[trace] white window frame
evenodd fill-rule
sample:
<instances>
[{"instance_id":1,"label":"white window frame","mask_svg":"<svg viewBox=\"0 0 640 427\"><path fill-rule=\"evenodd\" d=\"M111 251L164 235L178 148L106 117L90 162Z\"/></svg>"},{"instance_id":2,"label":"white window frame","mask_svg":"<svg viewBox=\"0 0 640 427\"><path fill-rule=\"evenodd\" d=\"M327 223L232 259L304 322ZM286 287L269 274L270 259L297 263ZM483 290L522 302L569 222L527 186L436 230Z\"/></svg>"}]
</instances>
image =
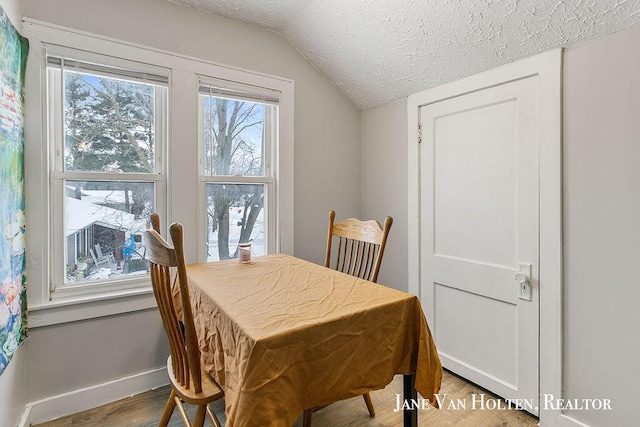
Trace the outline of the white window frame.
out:
<instances>
[{"instance_id":1,"label":"white window frame","mask_svg":"<svg viewBox=\"0 0 640 427\"><path fill-rule=\"evenodd\" d=\"M93 281L84 281L72 284L65 282L66 263L64 202L65 204L65 181L154 182L154 198L155 210L162 213L166 211L166 169L164 163L166 155L168 108L168 83L165 90L156 94L156 119L154 161L154 173L124 173L64 171L64 127L62 113L64 108L62 76L53 79L45 63L45 89L48 102L47 114L50 180L50 201L52 230L50 269L50 300L68 299L77 296L137 289L151 286L149 275L123 276L119 278ZM117 67L135 72L166 76L168 82L170 77L170 70L110 57L43 43L45 54L44 60L51 56L98 64L107 67ZM118 78L118 76L104 73L107 77ZM59 73L64 72L62 66Z\"/></svg>"},{"instance_id":2,"label":"white window frame","mask_svg":"<svg viewBox=\"0 0 640 427\"><path fill-rule=\"evenodd\" d=\"M166 171L165 199L167 207L166 212L160 212L164 236L171 222L180 221L185 227L185 255L188 262L203 261L202 220L199 166L198 106L196 101L198 92L197 76L204 76L245 85L266 88L280 93L278 135L272 164L276 197L271 200L276 227L275 251L293 254L294 207L293 202L293 140L294 82L288 79L241 69L152 48L146 47L34 20L26 19L22 28L31 42L27 68L25 108L25 196L27 224L27 273L30 328L152 308L156 305L150 286L102 290L96 293L68 295L63 298L51 299L52 262L49 255L54 227L50 199L50 178L48 174L51 165L49 141L47 137L46 96L45 78L46 72L44 45L59 46L95 54L103 53L115 61L124 60L170 70L168 122L168 139L163 165Z\"/></svg>"},{"instance_id":3,"label":"white window frame","mask_svg":"<svg viewBox=\"0 0 640 427\"><path fill-rule=\"evenodd\" d=\"M276 215L278 195L276 172L276 162L279 143L279 136L278 127L272 125L279 122L279 110L274 118L271 109L265 109L264 131L267 136L263 147L264 165L264 176L239 176L211 175L205 175L203 129L204 121L202 115L203 103L199 96L203 93L199 90L198 97L198 159L200 187L200 195L199 208L202 213L198 226L200 235L198 250L200 262L206 262L207 226L207 189L207 184L228 184L232 185L245 184L260 184L265 186L264 197L265 239L267 244L265 248L265 254L280 252L280 243L277 238L277 224ZM260 102L260 95L264 94L263 99L268 100L266 104L280 106L281 93L259 87L248 85L242 85L232 82L223 81L206 76L197 76L197 86L213 86L226 89L230 92L245 93L251 94L252 98L246 98L248 102ZM229 95L228 99L241 99L241 96ZM225 98L224 94L218 95Z\"/></svg>"}]
</instances>

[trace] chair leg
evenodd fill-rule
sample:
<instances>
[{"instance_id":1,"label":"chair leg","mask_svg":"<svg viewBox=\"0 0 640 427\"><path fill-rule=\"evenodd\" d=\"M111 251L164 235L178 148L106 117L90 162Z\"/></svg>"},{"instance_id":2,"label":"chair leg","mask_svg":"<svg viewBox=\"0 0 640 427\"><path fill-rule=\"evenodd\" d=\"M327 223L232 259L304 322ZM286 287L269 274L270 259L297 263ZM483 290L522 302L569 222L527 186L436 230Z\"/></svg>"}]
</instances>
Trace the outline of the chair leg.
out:
<instances>
[{"instance_id":1,"label":"chair leg","mask_svg":"<svg viewBox=\"0 0 640 427\"><path fill-rule=\"evenodd\" d=\"M166 427L176 406L175 397L175 391L176 390L172 389L169 399L166 404L162 417L159 424L160 427Z\"/></svg>"},{"instance_id":2,"label":"chair leg","mask_svg":"<svg viewBox=\"0 0 640 427\"><path fill-rule=\"evenodd\" d=\"M191 424L180 399L176 396L174 400L176 403L181 416L185 424L185 425L190 426Z\"/></svg>"},{"instance_id":3,"label":"chair leg","mask_svg":"<svg viewBox=\"0 0 640 427\"><path fill-rule=\"evenodd\" d=\"M222 427L217 417L209 405L206 405L206 408L207 414L211 422L214 427Z\"/></svg>"},{"instance_id":4,"label":"chair leg","mask_svg":"<svg viewBox=\"0 0 640 427\"><path fill-rule=\"evenodd\" d=\"M313 408L309 408L304 410L303 415L303 427L311 427L312 421L313 412Z\"/></svg>"},{"instance_id":5,"label":"chair leg","mask_svg":"<svg viewBox=\"0 0 640 427\"><path fill-rule=\"evenodd\" d=\"M375 417L375 412L372 400L369 393L365 393L363 396L363 397L369 413L371 417Z\"/></svg>"},{"instance_id":6,"label":"chair leg","mask_svg":"<svg viewBox=\"0 0 640 427\"><path fill-rule=\"evenodd\" d=\"M203 427L205 418L206 410L206 405L199 405L197 409L193 424L191 425L194 427Z\"/></svg>"}]
</instances>

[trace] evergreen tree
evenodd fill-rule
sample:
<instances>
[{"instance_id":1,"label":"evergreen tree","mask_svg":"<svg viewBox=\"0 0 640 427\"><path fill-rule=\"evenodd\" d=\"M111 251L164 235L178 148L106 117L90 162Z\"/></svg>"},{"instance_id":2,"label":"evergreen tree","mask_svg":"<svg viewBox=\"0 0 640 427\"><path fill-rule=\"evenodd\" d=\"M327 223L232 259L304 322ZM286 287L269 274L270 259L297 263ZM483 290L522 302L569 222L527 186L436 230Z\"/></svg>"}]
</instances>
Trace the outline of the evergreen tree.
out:
<instances>
[{"instance_id":1,"label":"evergreen tree","mask_svg":"<svg viewBox=\"0 0 640 427\"><path fill-rule=\"evenodd\" d=\"M153 86L140 83L100 77L74 72L65 72L65 166L66 170L96 172L154 173L155 123L155 90ZM125 191L125 210L139 217L150 213L152 196L149 186L117 182L85 183L74 182L76 197L80 199L81 185L93 189Z\"/></svg>"}]
</instances>

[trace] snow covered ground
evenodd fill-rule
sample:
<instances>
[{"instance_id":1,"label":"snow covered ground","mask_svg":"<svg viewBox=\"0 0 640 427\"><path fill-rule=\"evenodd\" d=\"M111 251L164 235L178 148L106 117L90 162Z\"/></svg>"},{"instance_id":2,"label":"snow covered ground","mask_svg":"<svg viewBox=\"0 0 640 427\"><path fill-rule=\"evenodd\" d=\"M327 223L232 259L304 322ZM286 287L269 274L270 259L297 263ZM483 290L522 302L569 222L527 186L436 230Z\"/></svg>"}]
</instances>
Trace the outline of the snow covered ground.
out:
<instances>
[{"instance_id":1,"label":"snow covered ground","mask_svg":"<svg viewBox=\"0 0 640 427\"><path fill-rule=\"evenodd\" d=\"M262 210L258 216L252 232L250 243L252 256L259 256L265 254L264 219L264 210ZM239 242L241 227L237 224L243 219L243 208L237 207L232 207L229 211L230 224L229 237L229 250L230 254L234 253ZM217 232L209 233L207 261L215 261L219 260L218 253L218 233Z\"/></svg>"},{"instance_id":2,"label":"snow covered ground","mask_svg":"<svg viewBox=\"0 0 640 427\"><path fill-rule=\"evenodd\" d=\"M140 233L146 226L146 219L134 220L132 214L98 205L86 200L79 200L67 198L68 206L66 228L67 233L76 231L94 222L106 223L108 218L112 219L114 211L119 213L118 224L129 231L126 233ZM113 279L120 276L127 276L147 274L147 269L137 263L135 268L144 268L137 271L124 273L121 268L97 268L92 266L85 272L86 276L81 275L69 274L67 278L68 284L80 281L92 281ZM252 256L265 255L265 243L264 210L259 214L253 229L250 242L252 245L251 250ZM229 211L230 226L229 237L229 251L233 256L239 242L241 228L239 224L243 217L243 207L232 207ZM209 234L207 261L218 261L218 231ZM138 254L143 255L145 250L138 247ZM69 265L69 269L73 269L74 265ZM106 216L105 213L112 213Z\"/></svg>"}]
</instances>

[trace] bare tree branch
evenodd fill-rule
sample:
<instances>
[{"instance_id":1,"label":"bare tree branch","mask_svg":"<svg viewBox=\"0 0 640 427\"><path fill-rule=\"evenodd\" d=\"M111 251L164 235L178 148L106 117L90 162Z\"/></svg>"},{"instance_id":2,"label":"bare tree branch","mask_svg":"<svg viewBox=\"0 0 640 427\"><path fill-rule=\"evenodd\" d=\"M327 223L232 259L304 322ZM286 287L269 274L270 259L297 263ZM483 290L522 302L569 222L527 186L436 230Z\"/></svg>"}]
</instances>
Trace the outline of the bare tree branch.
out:
<instances>
[{"instance_id":1,"label":"bare tree branch","mask_svg":"<svg viewBox=\"0 0 640 427\"><path fill-rule=\"evenodd\" d=\"M246 129L263 123L263 121L258 121L244 126L241 128L236 132L232 134L234 139L236 137L240 134L240 133Z\"/></svg>"}]
</instances>

